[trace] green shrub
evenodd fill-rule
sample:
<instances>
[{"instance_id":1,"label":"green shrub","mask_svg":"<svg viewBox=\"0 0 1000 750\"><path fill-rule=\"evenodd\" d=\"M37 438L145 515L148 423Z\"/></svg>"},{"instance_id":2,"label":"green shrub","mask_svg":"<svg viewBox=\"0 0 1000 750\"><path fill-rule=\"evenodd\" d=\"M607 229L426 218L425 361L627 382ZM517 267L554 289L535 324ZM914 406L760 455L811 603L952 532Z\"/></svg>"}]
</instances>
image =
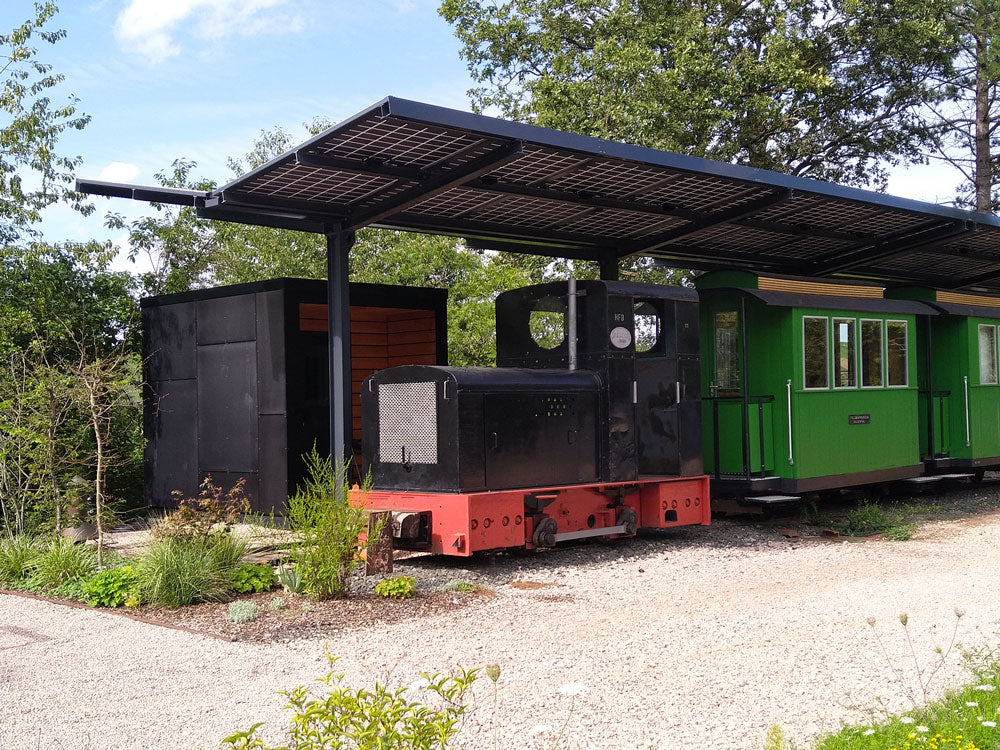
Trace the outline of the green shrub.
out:
<instances>
[{"instance_id":1,"label":"green shrub","mask_svg":"<svg viewBox=\"0 0 1000 750\"><path fill-rule=\"evenodd\" d=\"M414 594L416 590L416 583L413 577L407 576L395 576L378 582L375 587L375 594L380 597L391 598L411 598Z\"/></svg>"},{"instance_id":2,"label":"green shrub","mask_svg":"<svg viewBox=\"0 0 1000 750\"><path fill-rule=\"evenodd\" d=\"M268 604L268 609L272 611L278 611L286 609L286 601L282 596L277 596L272 598Z\"/></svg>"},{"instance_id":3,"label":"green shrub","mask_svg":"<svg viewBox=\"0 0 1000 750\"><path fill-rule=\"evenodd\" d=\"M239 593L258 593L275 588L278 584L278 579L273 569L268 565L249 563L243 563L234 568L230 577L232 588Z\"/></svg>"},{"instance_id":4,"label":"green shrub","mask_svg":"<svg viewBox=\"0 0 1000 750\"><path fill-rule=\"evenodd\" d=\"M289 498L286 508L286 516L290 528L300 537L291 550L291 557L308 593L320 600L347 594L347 580L351 572L358 550L358 535L367 529L368 511L351 505L344 489L349 486L348 473L343 466L334 467L329 457L320 457L315 447L304 458L307 470L307 477L302 487Z\"/></svg>"},{"instance_id":5,"label":"green shrub","mask_svg":"<svg viewBox=\"0 0 1000 750\"><path fill-rule=\"evenodd\" d=\"M231 590L231 573L246 550L246 543L234 539L228 534L215 534L208 537L167 536L156 541L139 556L137 562L142 600L149 603L173 608L199 602L224 600Z\"/></svg>"},{"instance_id":6,"label":"green shrub","mask_svg":"<svg viewBox=\"0 0 1000 750\"><path fill-rule=\"evenodd\" d=\"M857 536L866 536L880 533L893 540L900 541L905 541L910 539L916 524L907 521L910 511L908 506L887 511L877 504L873 503L864 503L848 514L848 520L842 529L845 534Z\"/></svg>"},{"instance_id":7,"label":"green shrub","mask_svg":"<svg viewBox=\"0 0 1000 750\"><path fill-rule=\"evenodd\" d=\"M304 592L305 588L305 583L297 569L294 565L286 565L279 570L278 577L279 581L284 589L293 594L299 594Z\"/></svg>"},{"instance_id":8,"label":"green shrub","mask_svg":"<svg viewBox=\"0 0 1000 750\"><path fill-rule=\"evenodd\" d=\"M53 589L69 580L89 578L97 569L97 558L94 550L83 544L78 544L61 537L54 537L32 564L33 571L31 576L38 585L44 589Z\"/></svg>"},{"instance_id":9,"label":"green shrub","mask_svg":"<svg viewBox=\"0 0 1000 750\"><path fill-rule=\"evenodd\" d=\"M234 624L242 624L253 621L259 615L259 608L257 604L251 601L235 601L230 603L228 608L227 619Z\"/></svg>"},{"instance_id":10,"label":"green shrub","mask_svg":"<svg viewBox=\"0 0 1000 750\"><path fill-rule=\"evenodd\" d=\"M73 600L85 600L83 589L86 581L79 579L72 579L64 582L50 591L51 595L62 599Z\"/></svg>"},{"instance_id":11,"label":"green shrub","mask_svg":"<svg viewBox=\"0 0 1000 750\"><path fill-rule=\"evenodd\" d=\"M18 536L0 538L0 584L9 585L25 579L30 575L35 561L41 554L41 548L37 539L28 535L16 535Z\"/></svg>"},{"instance_id":12,"label":"green shrub","mask_svg":"<svg viewBox=\"0 0 1000 750\"><path fill-rule=\"evenodd\" d=\"M287 708L296 712L291 724L289 744L273 749L256 736L262 723L254 724L249 730L235 733L224 739L222 746L236 750L313 750L317 748L361 748L374 750L384 748L406 748L410 750L444 749L460 728L459 722L464 712L462 701L465 692L477 678L478 669L466 670L460 668L457 676L420 675L426 681L425 689L441 698L442 708L435 709L419 702L409 700L407 687L391 690L376 682L373 691L346 688L339 685L344 675L331 673L319 681L330 687L325 696L316 697L304 686L280 693L288 699Z\"/></svg>"},{"instance_id":13,"label":"green shrub","mask_svg":"<svg viewBox=\"0 0 1000 750\"><path fill-rule=\"evenodd\" d=\"M131 600L139 597L140 577L138 570L133 565L123 565L116 568L105 570L86 580L82 586L82 597L89 606L115 608L124 606Z\"/></svg>"}]
</instances>

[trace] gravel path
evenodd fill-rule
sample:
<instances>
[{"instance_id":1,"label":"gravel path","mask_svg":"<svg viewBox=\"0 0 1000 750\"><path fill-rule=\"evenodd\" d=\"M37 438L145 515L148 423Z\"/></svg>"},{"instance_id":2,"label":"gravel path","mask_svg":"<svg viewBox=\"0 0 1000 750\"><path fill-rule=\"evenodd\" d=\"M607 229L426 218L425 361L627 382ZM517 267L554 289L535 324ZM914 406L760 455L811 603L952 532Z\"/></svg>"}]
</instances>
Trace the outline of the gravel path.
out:
<instances>
[{"instance_id":1,"label":"gravel path","mask_svg":"<svg viewBox=\"0 0 1000 750\"><path fill-rule=\"evenodd\" d=\"M948 645L956 606L965 612L958 638L968 644L1000 639L1000 513L969 519L928 524L909 542L785 541L772 526L719 522L709 528L675 529L629 540L557 550L531 557L468 561L420 558L397 565L397 572L415 574L423 587L457 578L493 587L497 596L442 615L281 644L229 643L104 614L10 596L0 597L0 748L214 748L227 733L264 719L276 741L286 716L274 691L309 682L325 671L324 642L351 684L369 685L375 677L406 686L421 672L498 662L502 668L495 710L492 686L485 677L474 685L459 748L503 747L644 748L761 748L766 729L775 722L800 741L860 717L844 703L868 709L880 695L897 711L908 705L893 681L865 618L873 617L891 655L902 662L904 641L897 614L908 611L918 656L929 661L935 645ZM963 676L955 658L934 682L939 690ZM567 683L583 683L588 691L574 698L559 691ZM510 585L522 581L550 584L532 589Z\"/></svg>"}]
</instances>

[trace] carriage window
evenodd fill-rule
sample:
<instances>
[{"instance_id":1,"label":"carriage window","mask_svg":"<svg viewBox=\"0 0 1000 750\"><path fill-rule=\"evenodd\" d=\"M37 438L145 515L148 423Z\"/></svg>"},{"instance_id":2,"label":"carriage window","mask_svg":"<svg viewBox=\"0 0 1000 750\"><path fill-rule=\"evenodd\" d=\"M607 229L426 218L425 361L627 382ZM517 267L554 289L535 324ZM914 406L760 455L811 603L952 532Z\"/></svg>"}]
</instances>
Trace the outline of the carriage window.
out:
<instances>
[{"instance_id":1,"label":"carriage window","mask_svg":"<svg viewBox=\"0 0 1000 750\"><path fill-rule=\"evenodd\" d=\"M566 333L567 304L565 299L553 296L545 296L538 300L530 313L529 322L529 330L532 338L539 347L547 350L557 348L565 339Z\"/></svg>"},{"instance_id":2,"label":"carriage window","mask_svg":"<svg viewBox=\"0 0 1000 750\"><path fill-rule=\"evenodd\" d=\"M721 390L736 391L740 386L740 367L738 313L734 311L715 313L714 321L715 369L715 379L714 384Z\"/></svg>"},{"instance_id":3,"label":"carriage window","mask_svg":"<svg viewBox=\"0 0 1000 750\"><path fill-rule=\"evenodd\" d=\"M886 321L887 367L887 386L908 386L907 367L907 323L903 321Z\"/></svg>"},{"instance_id":4,"label":"carriage window","mask_svg":"<svg viewBox=\"0 0 1000 750\"><path fill-rule=\"evenodd\" d=\"M827 388L829 383L828 378L828 342L827 317L803 317L804 383L804 388Z\"/></svg>"},{"instance_id":5,"label":"carriage window","mask_svg":"<svg viewBox=\"0 0 1000 750\"><path fill-rule=\"evenodd\" d=\"M996 327L991 325L978 325L980 384L998 384Z\"/></svg>"},{"instance_id":6,"label":"carriage window","mask_svg":"<svg viewBox=\"0 0 1000 750\"><path fill-rule=\"evenodd\" d=\"M857 386L856 365L856 344L855 333L856 321L852 319L839 319L835 318L833 322L834 346L834 386L838 388L853 387Z\"/></svg>"},{"instance_id":7,"label":"carriage window","mask_svg":"<svg viewBox=\"0 0 1000 750\"><path fill-rule=\"evenodd\" d=\"M634 306L634 339L636 352L642 353L652 350L659 340L661 331L661 322L660 315L650 302L637 302Z\"/></svg>"},{"instance_id":8,"label":"carriage window","mask_svg":"<svg viewBox=\"0 0 1000 750\"><path fill-rule=\"evenodd\" d=\"M883 383L883 346L882 341L883 337L881 320L861 320L861 351L862 387L881 387Z\"/></svg>"}]
</instances>

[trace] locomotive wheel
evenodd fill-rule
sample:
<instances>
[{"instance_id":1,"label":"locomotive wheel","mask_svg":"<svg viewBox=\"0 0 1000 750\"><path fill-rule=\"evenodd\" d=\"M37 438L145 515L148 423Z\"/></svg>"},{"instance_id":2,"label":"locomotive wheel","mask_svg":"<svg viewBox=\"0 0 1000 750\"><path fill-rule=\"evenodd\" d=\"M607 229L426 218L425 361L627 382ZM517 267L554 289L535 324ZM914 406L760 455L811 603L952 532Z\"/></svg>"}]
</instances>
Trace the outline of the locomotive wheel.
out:
<instances>
[{"instance_id":1,"label":"locomotive wheel","mask_svg":"<svg viewBox=\"0 0 1000 750\"><path fill-rule=\"evenodd\" d=\"M637 534L638 520L638 516L635 510L629 507L624 507L619 509L616 515L616 525L625 526L624 534L631 536Z\"/></svg>"},{"instance_id":2,"label":"locomotive wheel","mask_svg":"<svg viewBox=\"0 0 1000 750\"><path fill-rule=\"evenodd\" d=\"M539 521L535 527L532 537L533 544L538 547L551 547L555 546L555 535L557 531L557 525L554 519L546 517Z\"/></svg>"}]
</instances>

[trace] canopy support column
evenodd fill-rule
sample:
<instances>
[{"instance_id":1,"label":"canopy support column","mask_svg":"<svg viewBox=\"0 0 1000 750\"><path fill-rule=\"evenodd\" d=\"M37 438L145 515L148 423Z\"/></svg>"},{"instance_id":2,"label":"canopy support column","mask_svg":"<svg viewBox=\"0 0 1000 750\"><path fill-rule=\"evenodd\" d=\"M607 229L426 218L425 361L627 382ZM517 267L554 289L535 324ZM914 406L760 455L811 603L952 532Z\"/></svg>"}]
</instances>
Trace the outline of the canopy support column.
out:
<instances>
[{"instance_id":1,"label":"canopy support column","mask_svg":"<svg viewBox=\"0 0 1000 750\"><path fill-rule=\"evenodd\" d=\"M615 281L619 280L619 259L616 253L612 252L606 252L601 254L599 261L599 271L601 280Z\"/></svg>"},{"instance_id":2,"label":"canopy support column","mask_svg":"<svg viewBox=\"0 0 1000 750\"><path fill-rule=\"evenodd\" d=\"M346 467L353 456L353 439L350 321L349 254L355 240L354 232L345 232L339 225L326 233L327 247L327 272L329 372L330 446L331 456L335 468L342 461Z\"/></svg>"}]
</instances>

